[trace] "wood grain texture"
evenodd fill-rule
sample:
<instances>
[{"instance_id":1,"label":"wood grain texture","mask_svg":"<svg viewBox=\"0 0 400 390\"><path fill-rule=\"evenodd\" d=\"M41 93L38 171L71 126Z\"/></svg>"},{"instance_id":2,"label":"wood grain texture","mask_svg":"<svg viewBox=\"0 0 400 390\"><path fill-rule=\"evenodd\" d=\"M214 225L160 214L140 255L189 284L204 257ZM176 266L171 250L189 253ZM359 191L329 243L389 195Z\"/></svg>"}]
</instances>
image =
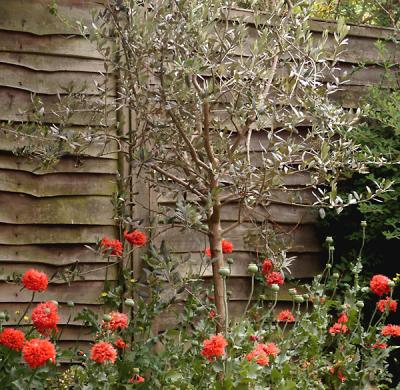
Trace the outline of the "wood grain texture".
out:
<instances>
[{"instance_id":1,"label":"wood grain texture","mask_svg":"<svg viewBox=\"0 0 400 390\"><path fill-rule=\"evenodd\" d=\"M81 264L103 264L108 261L102 257L97 255L87 248L82 244L78 245L74 244L59 244L34 245L26 244L28 245L0 245L0 262L13 262L16 266L20 263L27 264L29 263L32 267L43 265L51 265L59 267L63 266L67 267L72 266L78 262Z\"/></svg>"},{"instance_id":2,"label":"wood grain texture","mask_svg":"<svg viewBox=\"0 0 400 390\"><path fill-rule=\"evenodd\" d=\"M106 235L111 237L116 234L114 226L95 226L85 225L81 226L61 225L35 225L31 224L23 225L0 224L0 244L9 245L51 244L91 244L95 243L101 238Z\"/></svg>"},{"instance_id":3,"label":"wood grain texture","mask_svg":"<svg viewBox=\"0 0 400 390\"><path fill-rule=\"evenodd\" d=\"M92 281L90 284L90 289L88 282L73 282L70 286L67 284L51 284L45 292L35 294L34 302L38 303L49 300L55 300L62 303L70 301L81 304L92 304L96 302L104 288L104 281ZM26 303L31 301L32 296L32 292L25 289L21 291L21 286L9 283L2 282L0 285L0 303L7 302Z\"/></svg>"},{"instance_id":4,"label":"wood grain texture","mask_svg":"<svg viewBox=\"0 0 400 390\"><path fill-rule=\"evenodd\" d=\"M82 37L77 36L63 35L38 36L22 32L14 32L2 30L0 28L0 51L23 53L37 53L79 58L86 59L94 59L101 60L102 58L101 54L97 51L96 47L87 40Z\"/></svg>"},{"instance_id":5,"label":"wood grain texture","mask_svg":"<svg viewBox=\"0 0 400 390\"><path fill-rule=\"evenodd\" d=\"M24 194L20 194L0 192L0 223L9 223L22 225L27 224L75 225L113 225L113 211L109 196L74 196L68 197L64 196L41 198L32 197Z\"/></svg>"},{"instance_id":6,"label":"wood grain texture","mask_svg":"<svg viewBox=\"0 0 400 390\"><path fill-rule=\"evenodd\" d=\"M25 0L2 0L0 3L0 13L4 19L1 25L2 29L14 31L19 31L31 33L38 35L61 34L79 34L78 21L85 25L91 24L91 12L101 9L101 2L97 0L88 0L82 1L70 0L68 1L64 0L56 2L56 16L50 12L51 2L44 0L30 0L28 7Z\"/></svg>"},{"instance_id":7,"label":"wood grain texture","mask_svg":"<svg viewBox=\"0 0 400 390\"><path fill-rule=\"evenodd\" d=\"M92 95L99 95L103 93L98 88L106 89L111 96L115 93L115 81L113 77L105 77L99 73L90 74L83 72L70 72L66 71L46 72L35 70L31 70L27 68L19 66L6 64L0 62L0 85L2 86L19 89L33 93L54 95L59 94L65 94L68 89L72 89L75 91L83 90L85 94Z\"/></svg>"},{"instance_id":8,"label":"wood grain texture","mask_svg":"<svg viewBox=\"0 0 400 390\"><path fill-rule=\"evenodd\" d=\"M89 73L89 78L91 73L96 76L98 72L107 73L104 61L100 59L85 59L70 57L54 56L38 53L21 53L10 51L2 51L0 54L0 63L20 66L30 70L48 72L55 72L59 71L66 72L85 72Z\"/></svg>"},{"instance_id":9,"label":"wood grain texture","mask_svg":"<svg viewBox=\"0 0 400 390\"><path fill-rule=\"evenodd\" d=\"M82 156L64 156L61 161L49 169L44 168L39 161L32 158L17 156L0 150L0 169L5 169L17 171L29 172L37 176L45 175L55 173L101 174L114 175L117 173L117 160L97 158L89 158Z\"/></svg>"},{"instance_id":10,"label":"wood grain texture","mask_svg":"<svg viewBox=\"0 0 400 390\"><path fill-rule=\"evenodd\" d=\"M67 174L56 174L52 173L45 175L35 175L29 172L1 169L0 167L0 191L25 194L38 197L92 195L103 196L111 196L116 190L115 176L108 174L87 174L85 175L73 173Z\"/></svg>"}]
</instances>

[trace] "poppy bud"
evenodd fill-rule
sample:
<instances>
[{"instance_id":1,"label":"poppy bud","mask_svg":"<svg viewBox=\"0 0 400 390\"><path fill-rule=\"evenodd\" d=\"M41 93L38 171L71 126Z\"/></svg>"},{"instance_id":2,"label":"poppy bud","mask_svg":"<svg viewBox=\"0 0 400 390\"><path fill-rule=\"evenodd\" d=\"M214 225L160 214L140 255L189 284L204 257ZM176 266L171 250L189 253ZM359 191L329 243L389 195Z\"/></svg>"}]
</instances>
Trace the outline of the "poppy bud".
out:
<instances>
[{"instance_id":1,"label":"poppy bud","mask_svg":"<svg viewBox=\"0 0 400 390\"><path fill-rule=\"evenodd\" d=\"M224 267L219 269L219 274L223 277L228 277L230 275L230 271L229 268Z\"/></svg>"},{"instance_id":2,"label":"poppy bud","mask_svg":"<svg viewBox=\"0 0 400 390\"><path fill-rule=\"evenodd\" d=\"M258 272L258 267L255 263L251 263L249 264L247 269L249 273L254 274Z\"/></svg>"},{"instance_id":3,"label":"poppy bud","mask_svg":"<svg viewBox=\"0 0 400 390\"><path fill-rule=\"evenodd\" d=\"M134 300L130 298L126 299L124 303L125 303L125 305L129 307L133 307L134 305Z\"/></svg>"},{"instance_id":4,"label":"poppy bud","mask_svg":"<svg viewBox=\"0 0 400 390\"><path fill-rule=\"evenodd\" d=\"M271 287L272 291L277 292L278 292L280 288L278 284L272 284Z\"/></svg>"}]
</instances>

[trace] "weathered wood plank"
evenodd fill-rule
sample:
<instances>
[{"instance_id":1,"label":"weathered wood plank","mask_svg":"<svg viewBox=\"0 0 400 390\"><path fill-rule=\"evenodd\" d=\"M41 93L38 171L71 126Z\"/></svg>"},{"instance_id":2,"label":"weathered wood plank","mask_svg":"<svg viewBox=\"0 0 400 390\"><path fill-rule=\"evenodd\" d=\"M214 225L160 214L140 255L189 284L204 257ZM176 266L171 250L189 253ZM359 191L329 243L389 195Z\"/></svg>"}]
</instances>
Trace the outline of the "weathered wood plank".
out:
<instances>
[{"instance_id":1,"label":"weathered wood plank","mask_svg":"<svg viewBox=\"0 0 400 390\"><path fill-rule=\"evenodd\" d=\"M44 175L54 173L79 173L106 174L113 175L117 173L117 160L97 158L91 158L67 156L63 157L60 162L50 169L46 169L42 167L39 161L31 158L16 156L10 153L0 152L0 169L18 170L32 173L36 175Z\"/></svg>"},{"instance_id":2,"label":"weathered wood plank","mask_svg":"<svg viewBox=\"0 0 400 390\"><path fill-rule=\"evenodd\" d=\"M113 208L109 196L85 196L57 197L37 198L22 194L0 192L0 223L24 224L81 225L114 225Z\"/></svg>"},{"instance_id":3,"label":"weathered wood plank","mask_svg":"<svg viewBox=\"0 0 400 390\"><path fill-rule=\"evenodd\" d=\"M311 225L301 225L297 227L294 225L277 225L273 224L271 228L276 236L282 240L285 244L288 251L301 253L308 252L320 253L320 244L315 226ZM190 230L185 230L167 225L161 225L155 242L160 243L163 239L169 244L174 252L179 253L198 253L204 251L208 244L206 235L201 233ZM243 224L229 232L228 236L223 238L232 241L235 251L250 251L258 249L248 247L244 242L245 236L250 233L254 233L256 229L253 225ZM225 223L223 227L227 226Z\"/></svg>"},{"instance_id":4,"label":"weathered wood plank","mask_svg":"<svg viewBox=\"0 0 400 390\"><path fill-rule=\"evenodd\" d=\"M5 87L0 87L0 100L2 103L0 106L0 120L9 121L34 121L35 119L31 93L16 89ZM115 112L110 112L106 119L103 112L96 112L91 106L104 103L99 97L92 96L88 96L85 102L85 107L76 107L77 112L74 113L69 121L70 125L83 125L104 126L115 123ZM64 115L65 108L59 106L60 101L57 96L49 95L40 95L36 96L42 101L45 108L45 112L42 118L42 122L59 123L60 121L59 115ZM58 113L56 116L54 112Z\"/></svg>"},{"instance_id":5,"label":"weathered wood plank","mask_svg":"<svg viewBox=\"0 0 400 390\"><path fill-rule=\"evenodd\" d=\"M34 268L46 273L51 279L51 284L64 284L65 282L60 275L62 271L67 276L67 270L71 271L75 269L78 271L78 275L74 279L74 281L86 281L90 282L95 281L104 281L106 274L108 280L117 280L117 270L115 266L110 266L107 271L105 263L81 264L76 266L72 266L69 268L64 265L52 265L17 263L8 263L1 260L0 275L0 281L7 281L7 277L11 277L13 273L18 273L23 274L27 269ZM53 276L57 274L58 272L58 276Z\"/></svg>"},{"instance_id":6,"label":"weathered wood plank","mask_svg":"<svg viewBox=\"0 0 400 390\"><path fill-rule=\"evenodd\" d=\"M92 128L93 133L97 133L97 135L93 137L91 142L83 146L79 152L73 149L70 149L70 153L83 157L87 156L92 157L99 157L105 159L117 159L118 155L118 144L115 142L107 138L107 136L112 135L112 130L106 129L95 131L97 130ZM26 148L32 147L38 140L29 136L28 134L24 134L19 131L13 126L5 126L0 128L0 136L1 142L0 147L0 151L4 151L17 152ZM65 129L64 132L60 135L73 137L76 134L82 133L81 135L88 133L87 127L77 126ZM41 148L45 148L48 144L50 148L54 143L58 141L57 138L50 138L46 140L40 140L39 144ZM85 144L86 140L82 142ZM93 139L97 136L98 138Z\"/></svg>"},{"instance_id":7,"label":"weathered wood plank","mask_svg":"<svg viewBox=\"0 0 400 390\"><path fill-rule=\"evenodd\" d=\"M63 71L55 72L51 72L35 71L19 66L4 64L0 63L0 86L4 86L41 94L65 94L67 89L72 89L75 91L82 91L86 94L91 95L99 95L103 93L102 91L105 87L109 96L114 96L116 91L115 82L115 78L111 76L107 77L98 73L89 74L82 72L67 72Z\"/></svg>"},{"instance_id":8,"label":"weathered wood plank","mask_svg":"<svg viewBox=\"0 0 400 390\"><path fill-rule=\"evenodd\" d=\"M11 51L10 52L4 51L0 53L0 63L21 66L36 71L43 71L54 72L58 71L69 72L85 72L95 74L100 73L106 73L107 71L103 60L88 59L84 59L69 57L54 56L37 53L19 53Z\"/></svg>"},{"instance_id":9,"label":"weathered wood plank","mask_svg":"<svg viewBox=\"0 0 400 390\"><path fill-rule=\"evenodd\" d=\"M25 0L2 0L0 4L0 13L2 16L2 20L0 24L0 28L5 30L29 32L39 35L56 34L79 34L79 29L76 22L78 21L86 25L91 23L91 12L100 9L101 5L99 1L95 0L75 1L57 0L56 5L57 15L53 15L49 9L51 2L40 0L30 0L28 7Z\"/></svg>"},{"instance_id":10,"label":"weathered wood plank","mask_svg":"<svg viewBox=\"0 0 400 390\"><path fill-rule=\"evenodd\" d=\"M75 195L97 195L110 196L115 192L116 188L115 176L110 174L76 174L72 173L68 174L62 174L58 173L39 176L29 172L10 170L5 170L0 168L0 191L21 193L37 197L62 196Z\"/></svg>"},{"instance_id":11,"label":"weathered wood plank","mask_svg":"<svg viewBox=\"0 0 400 390\"><path fill-rule=\"evenodd\" d=\"M81 304L92 304L96 302L104 288L104 281L96 281L86 282L82 282L73 282L69 287L68 284L49 285L48 289L44 292L35 294L34 302L42 302L48 300L56 300L59 302L64 303L71 301ZM4 282L0 284L0 302L16 302L14 303L30 302L32 297L32 292L25 289L21 291L21 286Z\"/></svg>"},{"instance_id":12,"label":"weathered wood plank","mask_svg":"<svg viewBox=\"0 0 400 390\"><path fill-rule=\"evenodd\" d=\"M44 264L60 266L69 266L79 262L80 264L93 263L102 263L107 262L107 259L97 255L88 249L82 244L72 244L68 245L64 244L44 245L17 245L0 245L0 262L26 263L30 263L31 267L36 267L36 264Z\"/></svg>"},{"instance_id":13,"label":"weathered wood plank","mask_svg":"<svg viewBox=\"0 0 400 390\"><path fill-rule=\"evenodd\" d=\"M78 58L97 59L102 59L101 55L97 50L95 46L83 37L75 36L65 36L61 35L45 36L38 36L21 32L13 32L0 30L0 51L23 53L37 53L64 56L69 56Z\"/></svg>"},{"instance_id":14,"label":"weathered wood plank","mask_svg":"<svg viewBox=\"0 0 400 390\"><path fill-rule=\"evenodd\" d=\"M76 304L73 308L69 307L64 303L60 302L58 307L58 311L60 318L59 324L62 326L66 324L70 315L71 317L69 325L75 327L81 325L81 321L73 321L74 317L86 307L94 312L99 314L103 312L103 307L98 304L92 304L88 305ZM0 303L0 310L7 312L10 317L10 321L7 321L6 325L16 325L20 316L25 310L28 304L19 302L13 303L9 302ZM28 315L30 318L34 306L28 311ZM26 324L27 322L23 320L22 324Z\"/></svg>"},{"instance_id":15,"label":"weathered wood plank","mask_svg":"<svg viewBox=\"0 0 400 390\"><path fill-rule=\"evenodd\" d=\"M287 257L296 256L296 257L290 269L290 276L296 278L308 278L316 275L322 271L323 267L320 253L295 253L289 252ZM234 262L231 266L231 277L250 277L247 268L249 263L257 263L257 254L250 252L235 252L228 256L234 260ZM212 277L212 272L211 265L207 266L205 257L202 262L200 253L192 253L189 260L181 265L179 270L183 275L190 274L200 274L205 277ZM262 262L260 261L260 271Z\"/></svg>"},{"instance_id":16,"label":"weathered wood plank","mask_svg":"<svg viewBox=\"0 0 400 390\"><path fill-rule=\"evenodd\" d=\"M115 228L112 226L63 226L57 225L53 226L33 225L20 225L0 224L0 244L10 245L49 244L93 244L99 239L104 236L114 236L115 232Z\"/></svg>"}]
</instances>

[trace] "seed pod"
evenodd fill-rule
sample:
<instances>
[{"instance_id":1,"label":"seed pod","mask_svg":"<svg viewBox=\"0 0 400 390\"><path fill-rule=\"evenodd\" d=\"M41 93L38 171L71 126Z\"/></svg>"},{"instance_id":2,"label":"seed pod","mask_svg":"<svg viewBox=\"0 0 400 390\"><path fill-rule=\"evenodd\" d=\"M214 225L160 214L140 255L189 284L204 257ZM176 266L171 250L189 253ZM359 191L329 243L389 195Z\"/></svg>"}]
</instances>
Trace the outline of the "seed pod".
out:
<instances>
[{"instance_id":1,"label":"seed pod","mask_svg":"<svg viewBox=\"0 0 400 390\"><path fill-rule=\"evenodd\" d=\"M249 264L247 269L249 273L254 274L258 272L258 267L255 263L251 263Z\"/></svg>"}]
</instances>

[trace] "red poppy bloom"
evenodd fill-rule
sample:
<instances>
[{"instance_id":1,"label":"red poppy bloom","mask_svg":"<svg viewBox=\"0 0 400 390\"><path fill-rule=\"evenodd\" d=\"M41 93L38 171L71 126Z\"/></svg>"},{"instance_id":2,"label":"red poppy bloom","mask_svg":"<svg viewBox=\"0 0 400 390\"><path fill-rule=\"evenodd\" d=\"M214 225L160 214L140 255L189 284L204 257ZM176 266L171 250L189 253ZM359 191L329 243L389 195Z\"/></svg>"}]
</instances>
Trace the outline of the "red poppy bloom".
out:
<instances>
[{"instance_id":1,"label":"red poppy bloom","mask_svg":"<svg viewBox=\"0 0 400 390\"><path fill-rule=\"evenodd\" d=\"M201 352L201 355L205 357L211 362L213 357L217 358L220 357L225 354L225 348L228 344L223 335L222 334L212 335L209 339L203 341L203 348Z\"/></svg>"},{"instance_id":2,"label":"red poppy bloom","mask_svg":"<svg viewBox=\"0 0 400 390\"><path fill-rule=\"evenodd\" d=\"M95 344L94 344L91 350L91 352L90 359L96 362L97 363L102 364L107 361L114 363L117 357L117 352L111 344L107 342L99 342Z\"/></svg>"},{"instance_id":3,"label":"red poppy bloom","mask_svg":"<svg viewBox=\"0 0 400 390\"><path fill-rule=\"evenodd\" d=\"M130 233L126 231L125 230L124 235L125 239L131 244L138 247L141 247L145 245L147 241L147 237L146 234L138 230L135 230L131 232Z\"/></svg>"},{"instance_id":4,"label":"red poppy bloom","mask_svg":"<svg viewBox=\"0 0 400 390\"><path fill-rule=\"evenodd\" d=\"M340 323L347 323L349 319L346 313L347 312L342 312L339 317L337 322Z\"/></svg>"},{"instance_id":5,"label":"red poppy bloom","mask_svg":"<svg viewBox=\"0 0 400 390\"><path fill-rule=\"evenodd\" d=\"M267 258L265 258L262 267L262 272L264 275L268 275L271 272L273 268L273 264L271 260Z\"/></svg>"},{"instance_id":6,"label":"red poppy bloom","mask_svg":"<svg viewBox=\"0 0 400 390\"><path fill-rule=\"evenodd\" d=\"M378 341L371 345L372 348L377 349L386 349L387 347L387 343L383 342L380 342Z\"/></svg>"},{"instance_id":7,"label":"red poppy bloom","mask_svg":"<svg viewBox=\"0 0 400 390\"><path fill-rule=\"evenodd\" d=\"M142 383L146 380L143 377L138 374L136 374L132 376L129 380L130 383Z\"/></svg>"},{"instance_id":8,"label":"red poppy bloom","mask_svg":"<svg viewBox=\"0 0 400 390\"><path fill-rule=\"evenodd\" d=\"M46 274L42 272L38 271L34 269L28 269L30 270L26 271L22 277L22 282L25 288L29 290L37 292L41 292L46 290L48 286L48 278Z\"/></svg>"},{"instance_id":9,"label":"red poppy bloom","mask_svg":"<svg viewBox=\"0 0 400 390\"><path fill-rule=\"evenodd\" d=\"M385 295L390 293L390 288L388 284L390 280L389 278L383 275L378 274L373 276L370 282L370 287L372 292L379 296Z\"/></svg>"},{"instance_id":10,"label":"red poppy bloom","mask_svg":"<svg viewBox=\"0 0 400 390\"><path fill-rule=\"evenodd\" d=\"M341 323L335 323L331 328L330 326L329 333L333 335L335 335L333 334L347 333L349 330L347 326Z\"/></svg>"},{"instance_id":11,"label":"red poppy bloom","mask_svg":"<svg viewBox=\"0 0 400 390\"><path fill-rule=\"evenodd\" d=\"M100 245L103 254L108 254L118 256L122 256L123 252L123 248L122 243L118 240L116 239L112 240L107 237L103 237L103 238L100 243Z\"/></svg>"},{"instance_id":12,"label":"red poppy bloom","mask_svg":"<svg viewBox=\"0 0 400 390\"><path fill-rule=\"evenodd\" d=\"M210 247L207 247L204 251L205 256L210 257L211 257L211 251Z\"/></svg>"},{"instance_id":13,"label":"red poppy bloom","mask_svg":"<svg viewBox=\"0 0 400 390\"><path fill-rule=\"evenodd\" d=\"M377 302L377 309L381 312L385 312L385 310L388 310L390 312L396 312L398 303L397 302L397 301L389 297L386 297L386 299L382 299Z\"/></svg>"},{"instance_id":14,"label":"red poppy bloom","mask_svg":"<svg viewBox=\"0 0 400 390\"><path fill-rule=\"evenodd\" d=\"M266 344L262 343L258 343L260 344L256 344L252 351L248 354L246 356L247 360L252 361L250 360L254 360L260 365L268 365L270 361L270 356L275 356L279 354L280 350L276 345L275 343L268 343Z\"/></svg>"},{"instance_id":15,"label":"red poppy bloom","mask_svg":"<svg viewBox=\"0 0 400 390\"><path fill-rule=\"evenodd\" d=\"M22 350L23 359L27 363L30 368L35 368L39 367L43 365L48 361L55 363L56 355L56 350L54 344L47 340L39 339L35 338L27 341L26 342Z\"/></svg>"},{"instance_id":16,"label":"red poppy bloom","mask_svg":"<svg viewBox=\"0 0 400 390\"><path fill-rule=\"evenodd\" d=\"M344 382L348 379L343 375L342 371L338 370L337 373L337 375L339 379L342 382ZM335 372L336 371L334 367L331 367L330 369L330 373L333 375Z\"/></svg>"},{"instance_id":17,"label":"red poppy bloom","mask_svg":"<svg viewBox=\"0 0 400 390\"><path fill-rule=\"evenodd\" d=\"M103 322L103 328L106 329L110 330L115 331L119 329L124 329L128 327L128 315L124 313L114 311L109 314L111 318L112 319L108 322Z\"/></svg>"},{"instance_id":18,"label":"red poppy bloom","mask_svg":"<svg viewBox=\"0 0 400 390\"><path fill-rule=\"evenodd\" d=\"M209 312L208 316L211 320L212 319L216 317L216 313L215 310L211 309Z\"/></svg>"},{"instance_id":19,"label":"red poppy bloom","mask_svg":"<svg viewBox=\"0 0 400 390\"><path fill-rule=\"evenodd\" d=\"M271 285L276 284L280 286L284 284L284 279L281 273L279 272L271 272L270 274L266 275L266 280L267 284L271 286Z\"/></svg>"},{"instance_id":20,"label":"red poppy bloom","mask_svg":"<svg viewBox=\"0 0 400 390\"><path fill-rule=\"evenodd\" d=\"M389 324L382 328L381 333L384 336L388 336L399 337L400 335L400 327L399 325L395 325Z\"/></svg>"},{"instance_id":21,"label":"red poppy bloom","mask_svg":"<svg viewBox=\"0 0 400 390\"><path fill-rule=\"evenodd\" d=\"M22 350L25 340L25 335L22 331L11 328L5 328L0 334L0 344L1 344L8 348L13 350L18 351Z\"/></svg>"},{"instance_id":22,"label":"red poppy bloom","mask_svg":"<svg viewBox=\"0 0 400 390\"><path fill-rule=\"evenodd\" d=\"M233 252L233 245L231 241L225 240L223 239L221 243L222 245L222 252L225 254L229 253L228 254Z\"/></svg>"},{"instance_id":23,"label":"red poppy bloom","mask_svg":"<svg viewBox=\"0 0 400 390\"><path fill-rule=\"evenodd\" d=\"M114 342L115 347L122 350L123 349L127 348L129 346L120 338L118 339Z\"/></svg>"},{"instance_id":24,"label":"red poppy bloom","mask_svg":"<svg viewBox=\"0 0 400 390\"><path fill-rule=\"evenodd\" d=\"M254 342L259 340L259 337L255 335L250 335L249 337L250 341L254 341Z\"/></svg>"},{"instance_id":25,"label":"red poppy bloom","mask_svg":"<svg viewBox=\"0 0 400 390\"><path fill-rule=\"evenodd\" d=\"M33 324L37 331L43 335L48 336L51 332L53 330L57 331L57 324L59 320L58 311L58 307L53 302L49 301L47 302L38 304L32 312L32 316L31 316Z\"/></svg>"},{"instance_id":26,"label":"red poppy bloom","mask_svg":"<svg viewBox=\"0 0 400 390\"><path fill-rule=\"evenodd\" d=\"M290 323L295 322L295 318L293 314L292 314L290 310L283 310L278 314L277 319L280 322L288 322Z\"/></svg>"}]
</instances>

